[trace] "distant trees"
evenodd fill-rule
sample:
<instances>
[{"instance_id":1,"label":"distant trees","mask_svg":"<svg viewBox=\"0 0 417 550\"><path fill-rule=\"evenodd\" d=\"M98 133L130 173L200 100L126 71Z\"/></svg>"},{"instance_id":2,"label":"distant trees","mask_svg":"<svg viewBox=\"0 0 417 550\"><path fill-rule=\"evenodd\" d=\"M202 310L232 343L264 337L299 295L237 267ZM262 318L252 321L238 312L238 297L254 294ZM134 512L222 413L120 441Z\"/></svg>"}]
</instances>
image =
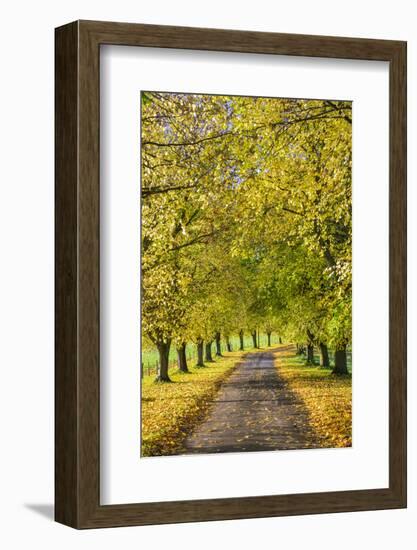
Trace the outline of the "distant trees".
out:
<instances>
[{"instance_id":1,"label":"distant trees","mask_svg":"<svg viewBox=\"0 0 417 550\"><path fill-rule=\"evenodd\" d=\"M198 347L198 365L203 366L203 349L210 355L212 341L217 355L221 354L220 340L239 334L240 348L244 347L243 332L252 333L256 347L256 331L266 331L269 345L271 332L278 332L290 340L305 344L309 362L315 361L310 348L314 344L321 352L323 366L328 366L328 347L335 351L335 374L346 373L346 350L351 341L351 108L350 102L238 97L142 92L142 329L144 337L157 348L160 355L158 381L168 381L168 358L171 345L177 346L179 368L186 372L185 344L192 342Z\"/></svg>"}]
</instances>

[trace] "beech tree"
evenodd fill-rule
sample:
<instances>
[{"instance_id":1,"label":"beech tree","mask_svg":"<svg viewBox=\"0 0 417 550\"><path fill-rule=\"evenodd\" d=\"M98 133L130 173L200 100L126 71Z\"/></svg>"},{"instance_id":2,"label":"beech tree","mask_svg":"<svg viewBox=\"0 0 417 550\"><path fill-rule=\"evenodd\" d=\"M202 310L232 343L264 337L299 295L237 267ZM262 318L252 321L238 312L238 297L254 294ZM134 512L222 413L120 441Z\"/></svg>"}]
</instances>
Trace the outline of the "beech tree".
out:
<instances>
[{"instance_id":1,"label":"beech tree","mask_svg":"<svg viewBox=\"0 0 417 550\"><path fill-rule=\"evenodd\" d=\"M269 345L271 333L278 330L288 341L303 342L308 351L307 360L314 363L313 347L320 349L322 366L329 366L329 348L335 351L335 374L347 374L346 350L351 341L351 103L342 101L281 99L145 92L142 96L142 178L141 185L142 211L142 337L153 344L159 351L159 381L169 381L168 358L172 344L177 348L179 369L187 371L185 347L191 342L197 345L199 366L203 366L204 345L209 357L213 341L217 355L222 353L222 340L230 350L230 335L238 334L242 350L244 332L252 333L254 346L258 347L257 330L266 331Z\"/></svg>"}]
</instances>

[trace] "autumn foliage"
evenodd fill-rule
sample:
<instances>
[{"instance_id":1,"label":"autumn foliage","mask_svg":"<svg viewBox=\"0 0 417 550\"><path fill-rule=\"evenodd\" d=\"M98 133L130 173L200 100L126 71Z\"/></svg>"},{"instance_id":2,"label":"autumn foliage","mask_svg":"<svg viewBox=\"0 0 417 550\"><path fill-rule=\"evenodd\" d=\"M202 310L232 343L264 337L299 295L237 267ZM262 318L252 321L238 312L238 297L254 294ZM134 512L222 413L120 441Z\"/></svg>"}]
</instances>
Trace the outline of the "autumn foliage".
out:
<instances>
[{"instance_id":1,"label":"autumn foliage","mask_svg":"<svg viewBox=\"0 0 417 550\"><path fill-rule=\"evenodd\" d=\"M233 370L240 361L242 354L238 352L234 352L209 367L198 368L194 366L190 368L190 374L182 374L176 370L169 373L173 383L169 384L153 384L153 377L145 377L142 384L142 441L141 452L142 456L156 456L177 454L181 452L183 441L197 423L202 420L208 411L219 386Z\"/></svg>"},{"instance_id":2,"label":"autumn foliage","mask_svg":"<svg viewBox=\"0 0 417 550\"><path fill-rule=\"evenodd\" d=\"M307 409L314 434L324 446L349 446L351 439L351 385L347 357L352 344L352 103L344 100L249 97L145 91L141 93L141 314L142 350L158 352L156 377L142 379L142 455L180 453L183 439L204 416L219 385L244 350L241 342L239 355L230 355L232 339L250 335L255 349L259 348L259 333L279 335L280 339L296 344L296 356L284 360L279 371ZM187 363L186 350L194 346L201 369ZM178 353L178 369L171 369L173 351ZM315 353L320 349L321 367L317 367Z\"/></svg>"},{"instance_id":3,"label":"autumn foliage","mask_svg":"<svg viewBox=\"0 0 417 550\"><path fill-rule=\"evenodd\" d=\"M350 375L336 376L328 369L324 369L318 366L314 367L307 366L303 360L295 355L295 347L277 356L276 365L279 372L293 392L300 398L308 412L309 424L312 429L320 447L350 447L352 443L352 387Z\"/></svg>"}]
</instances>

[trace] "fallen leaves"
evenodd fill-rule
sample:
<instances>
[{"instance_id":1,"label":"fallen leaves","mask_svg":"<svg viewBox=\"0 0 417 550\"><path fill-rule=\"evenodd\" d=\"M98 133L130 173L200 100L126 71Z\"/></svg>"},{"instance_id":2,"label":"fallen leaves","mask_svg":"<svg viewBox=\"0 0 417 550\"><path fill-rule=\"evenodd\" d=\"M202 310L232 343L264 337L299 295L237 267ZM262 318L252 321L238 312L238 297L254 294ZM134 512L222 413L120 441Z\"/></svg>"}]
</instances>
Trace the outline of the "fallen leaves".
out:
<instances>
[{"instance_id":1,"label":"fallen leaves","mask_svg":"<svg viewBox=\"0 0 417 550\"><path fill-rule=\"evenodd\" d=\"M220 385L236 367L242 356L242 352L233 352L204 368L190 367L187 375L174 370L170 372L170 377L173 383L153 383L154 376L145 377L142 381L142 398L141 415L142 435L141 456L159 456L180 454L183 441L199 421L205 416Z\"/></svg>"},{"instance_id":2,"label":"fallen leaves","mask_svg":"<svg viewBox=\"0 0 417 550\"><path fill-rule=\"evenodd\" d=\"M287 383L289 387L302 401L308 413L310 424L319 442L319 447L352 447L352 383L351 376L334 376L330 370L317 367L306 366L301 358L295 355L295 350L287 350L276 354L276 364L280 375Z\"/></svg>"}]
</instances>

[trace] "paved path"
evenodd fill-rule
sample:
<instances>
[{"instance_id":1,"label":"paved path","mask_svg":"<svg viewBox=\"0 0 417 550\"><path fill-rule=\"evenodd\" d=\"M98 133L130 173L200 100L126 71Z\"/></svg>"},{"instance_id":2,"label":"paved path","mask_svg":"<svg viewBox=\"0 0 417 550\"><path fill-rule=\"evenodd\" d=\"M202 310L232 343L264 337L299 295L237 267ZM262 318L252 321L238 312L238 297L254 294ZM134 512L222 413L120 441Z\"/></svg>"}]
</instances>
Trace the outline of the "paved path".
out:
<instances>
[{"instance_id":1,"label":"paved path","mask_svg":"<svg viewBox=\"0 0 417 550\"><path fill-rule=\"evenodd\" d=\"M280 348L276 350L248 354L243 362L223 384L215 398L208 416L185 440L183 452L187 454L297 449L317 447L312 437L304 407L280 376L274 364L273 352L286 349Z\"/></svg>"}]
</instances>

